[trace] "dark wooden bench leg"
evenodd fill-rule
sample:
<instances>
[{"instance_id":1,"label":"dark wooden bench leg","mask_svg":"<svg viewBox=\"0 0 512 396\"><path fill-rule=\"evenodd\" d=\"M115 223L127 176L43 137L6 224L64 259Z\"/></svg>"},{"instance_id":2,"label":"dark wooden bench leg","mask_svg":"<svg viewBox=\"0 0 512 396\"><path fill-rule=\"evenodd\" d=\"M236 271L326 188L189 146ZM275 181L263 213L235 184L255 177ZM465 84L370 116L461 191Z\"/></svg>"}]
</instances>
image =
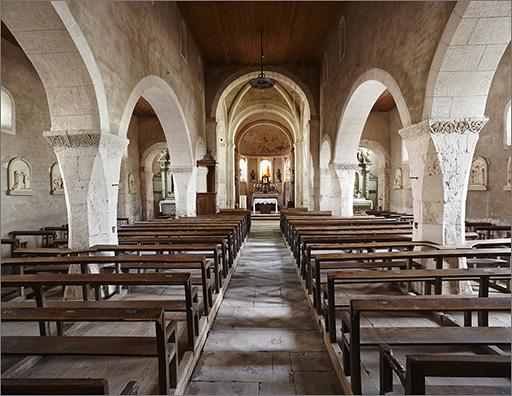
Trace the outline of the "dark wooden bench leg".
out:
<instances>
[{"instance_id":1,"label":"dark wooden bench leg","mask_svg":"<svg viewBox=\"0 0 512 396\"><path fill-rule=\"evenodd\" d=\"M157 348L158 368L159 372L159 394L167 395L170 394L170 378L168 356L168 346L166 334L165 317L162 309L162 315L160 321L155 323L156 336Z\"/></svg>"},{"instance_id":2,"label":"dark wooden bench leg","mask_svg":"<svg viewBox=\"0 0 512 396\"><path fill-rule=\"evenodd\" d=\"M390 346L384 345L379 345L379 372L380 394L383 395L393 390L393 373L391 365L388 358L387 354L391 354Z\"/></svg>"},{"instance_id":3,"label":"dark wooden bench leg","mask_svg":"<svg viewBox=\"0 0 512 396\"><path fill-rule=\"evenodd\" d=\"M425 377L424 372L422 366L414 365L409 361L407 361L406 370L405 393L407 395L425 395Z\"/></svg>"}]
</instances>

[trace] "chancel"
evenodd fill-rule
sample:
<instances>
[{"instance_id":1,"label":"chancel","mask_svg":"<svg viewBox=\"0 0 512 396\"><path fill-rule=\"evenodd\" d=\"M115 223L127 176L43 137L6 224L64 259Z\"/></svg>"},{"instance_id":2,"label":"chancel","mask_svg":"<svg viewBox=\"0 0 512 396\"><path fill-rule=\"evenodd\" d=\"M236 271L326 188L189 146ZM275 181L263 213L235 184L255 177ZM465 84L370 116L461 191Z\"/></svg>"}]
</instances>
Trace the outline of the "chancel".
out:
<instances>
[{"instance_id":1,"label":"chancel","mask_svg":"<svg viewBox=\"0 0 512 396\"><path fill-rule=\"evenodd\" d=\"M1 394L229 395L407 394L494 395L511 393L511 93L511 3L507 1L116 1L112 0L34 1L3 0L1 16L1 315Z\"/></svg>"}]
</instances>

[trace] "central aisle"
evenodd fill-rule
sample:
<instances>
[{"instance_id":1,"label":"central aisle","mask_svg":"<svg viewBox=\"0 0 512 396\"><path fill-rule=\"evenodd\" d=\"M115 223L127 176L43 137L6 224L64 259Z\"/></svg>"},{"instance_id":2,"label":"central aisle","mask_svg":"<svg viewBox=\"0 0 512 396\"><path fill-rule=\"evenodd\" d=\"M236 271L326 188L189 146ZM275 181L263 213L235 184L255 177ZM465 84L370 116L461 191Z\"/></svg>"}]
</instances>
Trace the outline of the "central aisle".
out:
<instances>
[{"instance_id":1,"label":"central aisle","mask_svg":"<svg viewBox=\"0 0 512 396\"><path fill-rule=\"evenodd\" d=\"M309 307L295 271L293 262L280 234L278 221L268 220L253 220L251 230L237 267L218 313L188 387L187 394L248 394L252 395L291 394L341 394L341 389Z\"/></svg>"}]
</instances>

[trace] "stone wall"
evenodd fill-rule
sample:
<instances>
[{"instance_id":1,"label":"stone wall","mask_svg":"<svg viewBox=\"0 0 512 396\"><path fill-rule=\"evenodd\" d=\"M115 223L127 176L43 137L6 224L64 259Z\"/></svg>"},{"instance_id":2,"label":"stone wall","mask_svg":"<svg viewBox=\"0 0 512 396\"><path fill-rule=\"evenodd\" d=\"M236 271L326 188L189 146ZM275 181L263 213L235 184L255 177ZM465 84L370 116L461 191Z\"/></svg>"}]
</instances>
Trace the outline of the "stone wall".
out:
<instances>
[{"instance_id":1,"label":"stone wall","mask_svg":"<svg viewBox=\"0 0 512 396\"><path fill-rule=\"evenodd\" d=\"M507 182L507 164L511 155L510 146L505 146L504 138L505 130L505 109L511 98L511 49L509 45L499 65L492 82L486 106L486 114L490 119L481 132L475 151L475 156L482 156L489 161L489 182L487 191L468 191L466 207L466 219L471 220L487 220L502 224L512 224L512 214L510 197L510 192L503 189Z\"/></svg>"},{"instance_id":2,"label":"stone wall","mask_svg":"<svg viewBox=\"0 0 512 396\"><path fill-rule=\"evenodd\" d=\"M1 158L2 164L1 183L1 234L4 238L8 232L14 230L35 230L45 226L59 226L67 223L66 205L64 195L51 195L50 168L57 160L53 150L43 137L42 133L50 128L50 116L45 92L42 84L32 64L21 49L2 38L1 75L2 85L11 93L14 99L16 108L16 136L1 133ZM7 188L7 164L12 158L19 156L30 162L32 170L32 196L10 196L6 194Z\"/></svg>"},{"instance_id":3,"label":"stone wall","mask_svg":"<svg viewBox=\"0 0 512 396\"><path fill-rule=\"evenodd\" d=\"M119 125L129 97L137 83L146 76L154 75L163 79L173 90L183 111L183 118L190 134L191 148L195 147L196 136L204 136L204 95L203 68L201 56L191 34L187 32L186 58L182 57L180 50L180 27L184 21L176 2L109 2L92 0L85 2L67 2L71 11L91 48L94 57L98 65L107 96L111 132L118 134Z\"/></svg>"},{"instance_id":4,"label":"stone wall","mask_svg":"<svg viewBox=\"0 0 512 396\"><path fill-rule=\"evenodd\" d=\"M327 64L325 68L327 76L322 78L321 97L321 130L329 133L333 143L336 139L337 130L344 104L349 98L349 93L355 81L364 73L374 67L387 71L396 81L403 94L413 123L421 120L426 86L431 62L444 29L455 3L451 2L346 2L344 11L346 39L344 55L340 58L340 32L337 24L332 30L325 48Z\"/></svg>"}]
</instances>

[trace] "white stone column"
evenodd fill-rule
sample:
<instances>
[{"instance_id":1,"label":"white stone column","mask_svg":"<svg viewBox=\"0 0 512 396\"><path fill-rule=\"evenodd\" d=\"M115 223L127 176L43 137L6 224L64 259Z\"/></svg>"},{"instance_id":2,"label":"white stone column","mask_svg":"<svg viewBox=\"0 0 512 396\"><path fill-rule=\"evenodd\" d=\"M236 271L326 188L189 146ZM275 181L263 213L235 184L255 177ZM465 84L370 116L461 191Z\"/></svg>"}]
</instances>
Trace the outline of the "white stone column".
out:
<instances>
[{"instance_id":1,"label":"white stone column","mask_svg":"<svg viewBox=\"0 0 512 396\"><path fill-rule=\"evenodd\" d=\"M409 161L414 207L415 221L417 225L416 238L427 239L445 245L452 245L461 244L465 239L465 207L470 170L475 147L479 137L479 132L487 122L487 118L468 118L460 120L434 120L430 119L400 130L400 134L405 141L409 155Z\"/></svg>"},{"instance_id":2,"label":"white stone column","mask_svg":"<svg viewBox=\"0 0 512 396\"><path fill-rule=\"evenodd\" d=\"M140 172L141 183L143 187L141 188L142 193L142 197L144 204L144 220L150 220L154 218L154 210L153 179L154 173L150 170L145 170Z\"/></svg>"},{"instance_id":3,"label":"white stone column","mask_svg":"<svg viewBox=\"0 0 512 396\"><path fill-rule=\"evenodd\" d=\"M439 120L429 119L403 129L399 132L405 142L409 156L409 162L414 211L414 229L413 237L417 240L428 240L444 245L459 245L465 241L465 209L469 177L474 150L479 137L479 133L486 123L488 118L466 118L454 120ZM445 291L452 293L471 293L471 288L467 282L461 282L457 288L454 284L444 287ZM445 267L452 268L466 268L465 260L446 260Z\"/></svg>"},{"instance_id":4,"label":"white stone column","mask_svg":"<svg viewBox=\"0 0 512 396\"><path fill-rule=\"evenodd\" d=\"M304 185L303 187L304 179L304 155L303 140L297 139L294 146L295 158L294 164L295 174L294 178L295 184L295 198L294 196L295 203L295 207L302 207L305 205L304 196Z\"/></svg>"},{"instance_id":5,"label":"white stone column","mask_svg":"<svg viewBox=\"0 0 512 396\"><path fill-rule=\"evenodd\" d=\"M339 190L333 190L338 192L338 194L333 194L332 200L333 204L334 215L338 216L347 217L353 216L354 179L356 170L359 164L355 163L333 163L332 166L336 174L338 180L333 180L333 187L336 182L339 186Z\"/></svg>"},{"instance_id":6,"label":"white stone column","mask_svg":"<svg viewBox=\"0 0 512 396\"><path fill-rule=\"evenodd\" d=\"M59 162L60 171L63 178L68 217L69 233L69 248L86 248L95 244L117 243L117 205L121 158L126 152L128 140L117 136L90 129L83 130L64 130L44 132L44 137L54 149Z\"/></svg>"},{"instance_id":7,"label":"white stone column","mask_svg":"<svg viewBox=\"0 0 512 396\"><path fill-rule=\"evenodd\" d=\"M183 166L171 166L170 170L174 179L175 194L176 202L176 216L194 216L196 212L196 199L195 195L196 191L196 179L197 167L189 165L185 165Z\"/></svg>"}]
</instances>

